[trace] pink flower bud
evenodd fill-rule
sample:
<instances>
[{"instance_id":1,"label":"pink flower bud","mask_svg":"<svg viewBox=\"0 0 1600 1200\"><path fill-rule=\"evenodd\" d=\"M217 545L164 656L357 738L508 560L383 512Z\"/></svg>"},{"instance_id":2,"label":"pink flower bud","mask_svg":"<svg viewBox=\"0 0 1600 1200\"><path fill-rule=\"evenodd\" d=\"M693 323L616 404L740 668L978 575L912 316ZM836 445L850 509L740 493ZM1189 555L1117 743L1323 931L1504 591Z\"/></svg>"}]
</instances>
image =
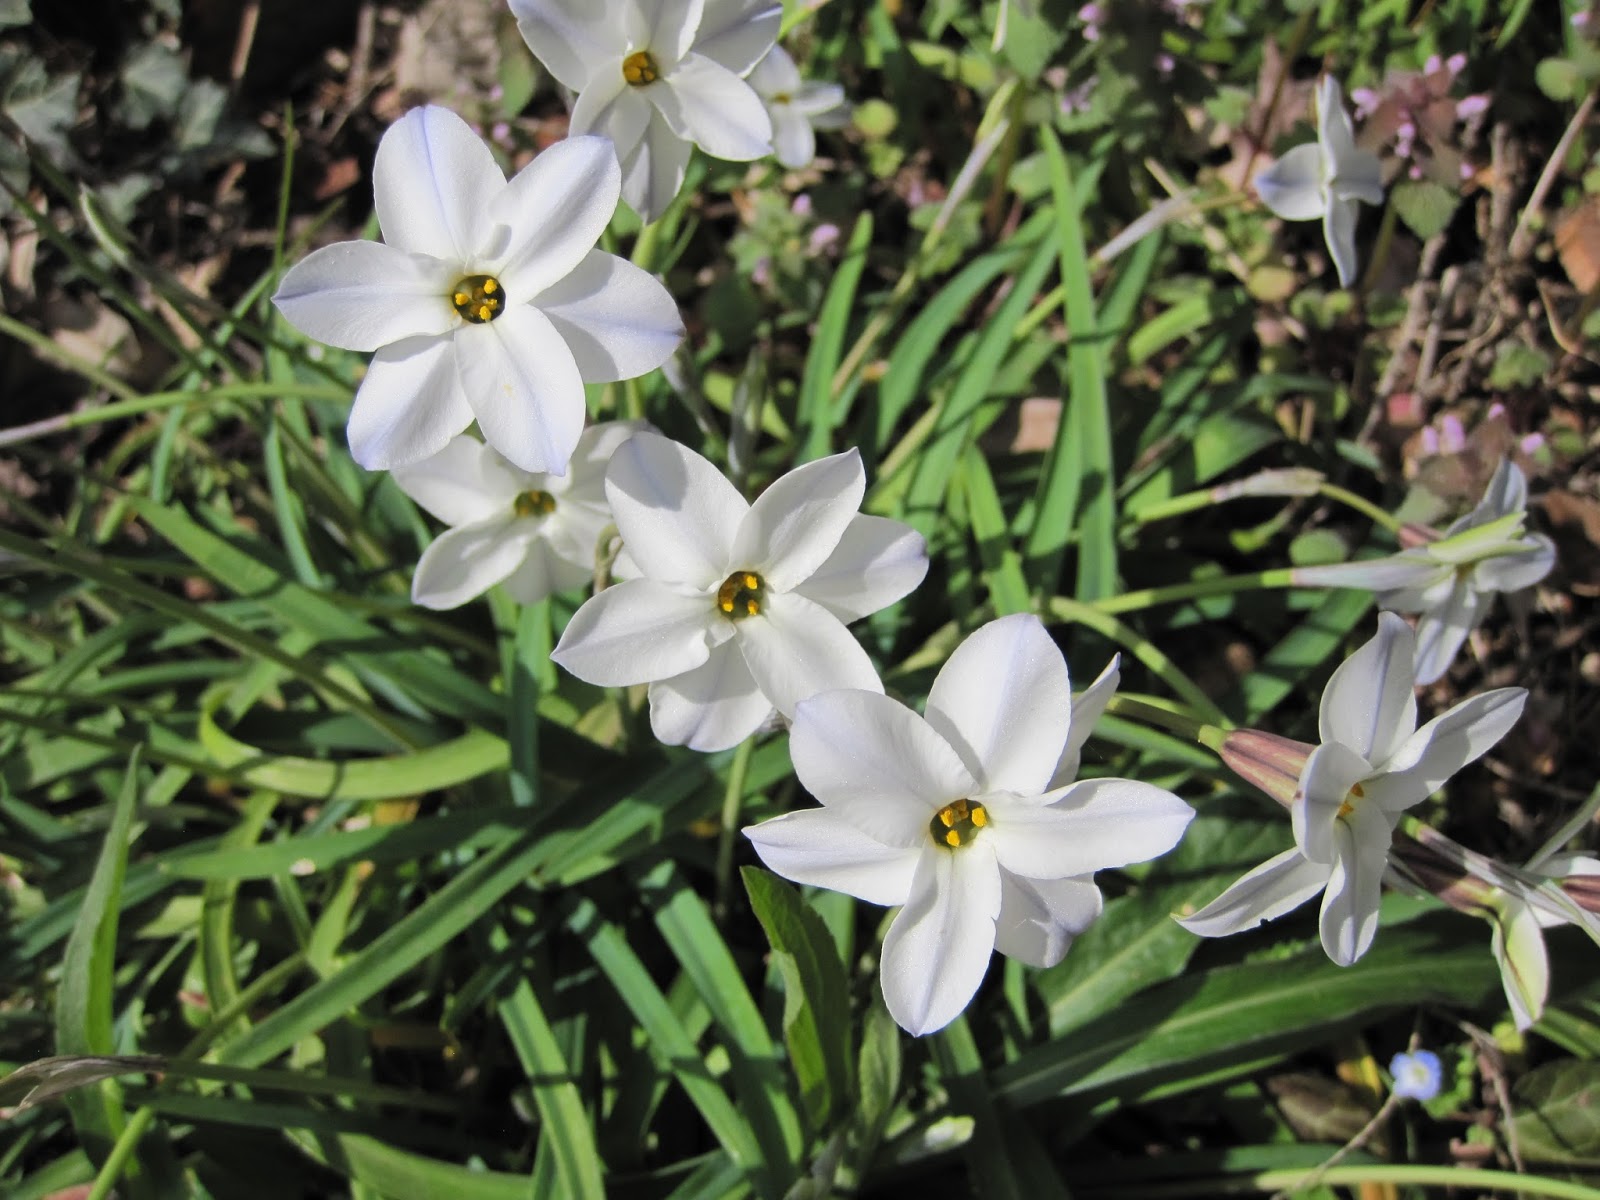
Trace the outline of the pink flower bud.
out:
<instances>
[{"instance_id":1,"label":"pink flower bud","mask_svg":"<svg viewBox=\"0 0 1600 1200\"><path fill-rule=\"evenodd\" d=\"M1218 753L1228 767L1236 774L1286 807L1292 804L1305 763L1314 747L1309 744L1254 729L1228 731Z\"/></svg>"}]
</instances>

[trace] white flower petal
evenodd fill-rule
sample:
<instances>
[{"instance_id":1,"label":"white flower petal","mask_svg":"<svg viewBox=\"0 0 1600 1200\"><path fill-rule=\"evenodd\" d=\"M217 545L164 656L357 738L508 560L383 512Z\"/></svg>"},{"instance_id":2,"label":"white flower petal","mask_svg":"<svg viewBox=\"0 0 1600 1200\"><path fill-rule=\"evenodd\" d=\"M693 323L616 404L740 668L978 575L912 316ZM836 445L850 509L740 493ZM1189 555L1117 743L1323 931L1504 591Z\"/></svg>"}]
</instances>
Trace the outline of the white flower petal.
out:
<instances>
[{"instance_id":1,"label":"white flower petal","mask_svg":"<svg viewBox=\"0 0 1600 1200\"><path fill-rule=\"evenodd\" d=\"M704 664L713 648L732 637L728 623L717 614L708 599L646 578L614 585L587 601L572 617L550 658L579 679L602 686L622 686L670 678Z\"/></svg>"},{"instance_id":2,"label":"white flower petal","mask_svg":"<svg viewBox=\"0 0 1600 1200\"><path fill-rule=\"evenodd\" d=\"M837 84L809 81L805 81L793 96L791 106L794 111L808 118L809 123L818 128L838 127L849 122L849 107L843 87Z\"/></svg>"},{"instance_id":3,"label":"white flower petal","mask_svg":"<svg viewBox=\"0 0 1600 1200\"><path fill-rule=\"evenodd\" d=\"M792 170L801 168L809 164L815 156L816 148L815 132L809 120L791 105L773 105L769 111L773 131L772 142L774 156L781 165Z\"/></svg>"},{"instance_id":4,"label":"white flower petal","mask_svg":"<svg viewBox=\"0 0 1600 1200\"><path fill-rule=\"evenodd\" d=\"M472 412L457 380L453 337L413 337L378 349L356 393L346 431L352 458L367 470L386 470L421 461L442 450L452 438L472 423Z\"/></svg>"},{"instance_id":5,"label":"white flower petal","mask_svg":"<svg viewBox=\"0 0 1600 1200\"><path fill-rule=\"evenodd\" d=\"M1424 548L1415 548L1392 555L1341 563L1291 568L1296 586L1364 589L1378 592L1425 587L1449 571L1428 556Z\"/></svg>"},{"instance_id":6,"label":"white flower petal","mask_svg":"<svg viewBox=\"0 0 1600 1200\"><path fill-rule=\"evenodd\" d=\"M820 692L843 688L880 692L883 687L869 657L846 628L826 610L799 595L769 592L761 614L732 622L736 640L763 693L783 715L792 716L798 703Z\"/></svg>"},{"instance_id":7,"label":"white flower petal","mask_svg":"<svg viewBox=\"0 0 1600 1200\"><path fill-rule=\"evenodd\" d=\"M1057 815L1070 835L1070 844L1044 862L1033 861L1038 856L1009 833L1001 835L1007 845L995 852L1008 870L1041 878L1065 878L1157 858L1178 844L1195 811L1173 793L1152 785L1128 779L1104 778L1080 781L1062 789L1049 806L1035 811ZM994 830L1020 828L1015 819L1021 812L1006 804L994 814Z\"/></svg>"},{"instance_id":8,"label":"white flower petal","mask_svg":"<svg viewBox=\"0 0 1600 1200\"><path fill-rule=\"evenodd\" d=\"M626 152L619 148L623 173L622 196L646 224L653 222L664 214L681 189L693 147L693 143L675 133L659 111L640 96L647 111L647 118L643 133Z\"/></svg>"},{"instance_id":9,"label":"white flower petal","mask_svg":"<svg viewBox=\"0 0 1600 1200\"><path fill-rule=\"evenodd\" d=\"M701 589L718 587L735 567L729 559L739 524L749 507L733 486L709 461L679 443L650 432L641 432L624 443L614 454L606 476L606 495L620 532L637 567L650 578L684 583Z\"/></svg>"},{"instance_id":10,"label":"white flower petal","mask_svg":"<svg viewBox=\"0 0 1600 1200\"><path fill-rule=\"evenodd\" d=\"M488 148L454 111L429 104L408 112L387 129L380 141L373 169L375 206L385 241L400 250L427 255L469 267L484 247L490 227L490 205L505 186L505 178Z\"/></svg>"},{"instance_id":11,"label":"white flower petal","mask_svg":"<svg viewBox=\"0 0 1600 1200\"><path fill-rule=\"evenodd\" d=\"M586 417L584 385L569 348L546 316L531 306L514 303L494 320L456 332L456 359L461 388L468 398L485 441L515 465L530 472L564 474Z\"/></svg>"},{"instance_id":12,"label":"white flower petal","mask_svg":"<svg viewBox=\"0 0 1600 1200\"><path fill-rule=\"evenodd\" d=\"M1177 918L1183 927L1202 937L1225 936L1244 931L1296 909L1325 887L1329 876L1329 866L1309 862L1294 847L1248 871L1216 899L1190 916Z\"/></svg>"},{"instance_id":13,"label":"white flower petal","mask_svg":"<svg viewBox=\"0 0 1600 1200\"><path fill-rule=\"evenodd\" d=\"M940 806L972 794L977 784L956 754L922 718L898 702L868 691L834 691L815 696L798 706L790 735L790 753L798 780L818 800L879 842L904 849L930 845L929 826Z\"/></svg>"},{"instance_id":14,"label":"white flower petal","mask_svg":"<svg viewBox=\"0 0 1600 1200\"><path fill-rule=\"evenodd\" d=\"M1344 819L1336 822L1334 842L1336 849L1321 909L1320 930L1324 951L1337 965L1350 966L1369 949L1378 928L1382 878L1386 869L1393 828L1376 805L1359 805Z\"/></svg>"},{"instance_id":15,"label":"white flower petal","mask_svg":"<svg viewBox=\"0 0 1600 1200\"><path fill-rule=\"evenodd\" d=\"M665 744L684 745L704 753L730 749L755 733L772 716L772 706L756 684L737 647L730 640L714 648L705 664L688 672L651 684L649 691L652 730Z\"/></svg>"},{"instance_id":16,"label":"white flower petal","mask_svg":"<svg viewBox=\"0 0 1600 1200\"><path fill-rule=\"evenodd\" d=\"M649 21L649 30L643 43L655 57L663 70L670 70L689 50L701 25L703 14L703 0L656 0L647 8L640 6Z\"/></svg>"},{"instance_id":17,"label":"white flower petal","mask_svg":"<svg viewBox=\"0 0 1600 1200\"><path fill-rule=\"evenodd\" d=\"M1031 880L1002 873L1001 910L996 922L996 951L1040 969L1054 966L1063 958L1073 939L1097 919L1104 905L1099 889L1089 879Z\"/></svg>"},{"instance_id":18,"label":"white flower petal","mask_svg":"<svg viewBox=\"0 0 1600 1200\"><path fill-rule=\"evenodd\" d=\"M1517 1029L1524 1032L1541 1018L1549 988L1549 961L1540 924L1530 905L1507 896L1502 902L1502 909L1491 921L1491 951L1500 968L1503 988Z\"/></svg>"},{"instance_id":19,"label":"white flower petal","mask_svg":"<svg viewBox=\"0 0 1600 1200\"><path fill-rule=\"evenodd\" d=\"M1326 209L1322 183L1323 164L1321 150L1315 143L1307 143L1293 148L1255 176L1254 183L1255 189L1262 202L1279 217L1289 220L1311 220L1321 217Z\"/></svg>"},{"instance_id":20,"label":"white flower petal","mask_svg":"<svg viewBox=\"0 0 1600 1200\"><path fill-rule=\"evenodd\" d=\"M1444 782L1466 765L1476 760L1501 740L1521 716L1528 692L1521 688L1501 688L1467 698L1419 728L1392 757L1383 776L1363 786L1384 811L1394 814L1414 806L1440 788Z\"/></svg>"},{"instance_id":21,"label":"white flower petal","mask_svg":"<svg viewBox=\"0 0 1600 1200\"><path fill-rule=\"evenodd\" d=\"M1479 503L1469 515L1465 528L1473 528L1483 526L1515 513L1522 513L1526 510L1528 498L1526 476L1510 459L1502 459L1486 488Z\"/></svg>"},{"instance_id":22,"label":"white flower petal","mask_svg":"<svg viewBox=\"0 0 1600 1200\"><path fill-rule=\"evenodd\" d=\"M792 57L780 46L774 45L750 71L746 77L748 83L766 100L779 96L792 96L798 92L802 84L802 77Z\"/></svg>"},{"instance_id":23,"label":"white flower petal","mask_svg":"<svg viewBox=\"0 0 1600 1200\"><path fill-rule=\"evenodd\" d=\"M1091 685L1073 697L1070 710L1070 723L1065 745L1048 785L1052 790L1064 787L1076 780L1081 763L1082 749L1120 683L1120 654L1114 656Z\"/></svg>"},{"instance_id":24,"label":"white flower petal","mask_svg":"<svg viewBox=\"0 0 1600 1200\"><path fill-rule=\"evenodd\" d=\"M1018 613L991 621L970 634L952 653L934 681L925 707L926 719L962 757L984 791L1005 791L1032 797L1044 792L1060 757L1070 725L1071 692L1065 658L1036 615Z\"/></svg>"},{"instance_id":25,"label":"white flower petal","mask_svg":"<svg viewBox=\"0 0 1600 1200\"><path fill-rule=\"evenodd\" d=\"M480 595L510 576L527 557L528 543L535 535L530 523L521 522L509 511L490 519L449 529L433 541L420 557L412 584L412 602L437 611L455 608Z\"/></svg>"},{"instance_id":26,"label":"white flower petal","mask_svg":"<svg viewBox=\"0 0 1600 1200\"><path fill-rule=\"evenodd\" d=\"M348 350L367 351L416 335L444 335L461 322L447 296L454 281L444 264L376 242L349 241L320 248L289 269L272 300L287 321L299 331L319 341Z\"/></svg>"},{"instance_id":27,"label":"white flower petal","mask_svg":"<svg viewBox=\"0 0 1600 1200\"><path fill-rule=\"evenodd\" d=\"M574 104L569 124L570 136L597 135L611 139L619 163L621 195L628 197L629 160L638 150L645 138L655 111L638 89L628 85L621 77L620 59L610 64L611 69L578 94Z\"/></svg>"},{"instance_id":28,"label":"white flower petal","mask_svg":"<svg viewBox=\"0 0 1600 1200\"><path fill-rule=\"evenodd\" d=\"M510 304L530 301L569 275L593 249L615 213L620 195L621 175L614 145L604 137L579 135L565 138L541 152L503 188L492 209L492 218L509 229L510 237L495 273L503 285Z\"/></svg>"},{"instance_id":29,"label":"white flower petal","mask_svg":"<svg viewBox=\"0 0 1600 1200\"><path fill-rule=\"evenodd\" d=\"M771 154L772 124L761 98L743 79L711 59L691 52L646 95L675 134L692 141L713 157L745 162Z\"/></svg>"},{"instance_id":30,"label":"white flower petal","mask_svg":"<svg viewBox=\"0 0 1600 1200\"><path fill-rule=\"evenodd\" d=\"M1297 845L1304 856L1312 862L1327 864L1332 862L1334 853L1333 833L1338 814L1349 797L1352 788L1373 774L1371 763L1347 746L1335 740L1315 747L1307 758L1291 810L1292 826ZM1377 802L1373 796L1362 802Z\"/></svg>"},{"instance_id":31,"label":"white flower petal","mask_svg":"<svg viewBox=\"0 0 1600 1200\"><path fill-rule=\"evenodd\" d=\"M557 552L546 538L536 537L527 542L524 561L501 583L505 590L517 603L525 606L535 604L556 593L575 590L588 584L593 576L592 564L574 562Z\"/></svg>"},{"instance_id":32,"label":"white flower petal","mask_svg":"<svg viewBox=\"0 0 1600 1200\"><path fill-rule=\"evenodd\" d=\"M604 65L617 66L626 52L625 33L611 17L609 4L575 5L565 0L511 0L510 6L525 41L535 56L563 86L578 94L589 87L597 69Z\"/></svg>"},{"instance_id":33,"label":"white flower petal","mask_svg":"<svg viewBox=\"0 0 1600 1200\"><path fill-rule=\"evenodd\" d=\"M1355 241L1355 233L1358 216L1356 201L1333 196L1329 198L1323 218L1324 238L1336 268L1340 286L1348 288L1356 281L1359 262Z\"/></svg>"},{"instance_id":34,"label":"white flower petal","mask_svg":"<svg viewBox=\"0 0 1600 1200\"><path fill-rule=\"evenodd\" d=\"M774 49L782 19L782 5L771 0L706 0L693 49L738 75L747 75L769 51Z\"/></svg>"},{"instance_id":35,"label":"white flower petal","mask_svg":"<svg viewBox=\"0 0 1600 1200\"><path fill-rule=\"evenodd\" d=\"M1515 552L1483 560L1474 567L1473 584L1480 591L1515 592L1534 585L1548 575L1553 568L1556 557L1555 546L1548 537L1531 533L1523 538L1524 547Z\"/></svg>"},{"instance_id":36,"label":"white flower petal","mask_svg":"<svg viewBox=\"0 0 1600 1200\"><path fill-rule=\"evenodd\" d=\"M885 939L881 963L881 980L887 1009L900 1026L917 1037L941 1029L964 1011L986 974L995 943L995 923L1000 907L1000 874L992 858L984 852L981 839L957 852L930 850L920 856L910 897L892 922Z\"/></svg>"},{"instance_id":37,"label":"white flower petal","mask_svg":"<svg viewBox=\"0 0 1600 1200\"><path fill-rule=\"evenodd\" d=\"M530 475L517 469L487 445L470 436L462 435L452 438L441 451L419 462L393 469L394 481L411 499L445 524L455 526L470 524L510 510L517 495L531 487Z\"/></svg>"},{"instance_id":38,"label":"white flower petal","mask_svg":"<svg viewBox=\"0 0 1600 1200\"><path fill-rule=\"evenodd\" d=\"M1417 728L1412 666L1415 642L1411 629L1403 619L1391 613L1380 613L1378 633L1335 670L1322 695L1319 718L1320 741L1341 743L1371 763L1381 763Z\"/></svg>"},{"instance_id":39,"label":"white flower petal","mask_svg":"<svg viewBox=\"0 0 1600 1200\"><path fill-rule=\"evenodd\" d=\"M928 562L925 539L919 532L898 521L856 513L851 520L831 555L793 591L819 604L847 624L890 605L915 589L927 574Z\"/></svg>"},{"instance_id":40,"label":"white flower petal","mask_svg":"<svg viewBox=\"0 0 1600 1200\"><path fill-rule=\"evenodd\" d=\"M595 249L565 277L538 295L534 301L566 341L586 382L609 382L638 377L667 361L682 339L685 332L677 305L659 279L620 257Z\"/></svg>"},{"instance_id":41,"label":"white flower petal","mask_svg":"<svg viewBox=\"0 0 1600 1200\"><path fill-rule=\"evenodd\" d=\"M807 463L778 478L754 501L741 521L732 552L732 562L761 574L770 588L786 592L802 583L826 561L857 514L865 489L865 474L858 451L852 450Z\"/></svg>"},{"instance_id":42,"label":"white flower petal","mask_svg":"<svg viewBox=\"0 0 1600 1200\"><path fill-rule=\"evenodd\" d=\"M887 908L906 903L922 850L887 847L869 837L831 810L823 808L790 813L743 829L765 866L793 882L828 888Z\"/></svg>"},{"instance_id":43,"label":"white flower petal","mask_svg":"<svg viewBox=\"0 0 1600 1200\"><path fill-rule=\"evenodd\" d=\"M1447 672L1470 632L1480 621L1493 601L1493 593L1479 593L1474 587L1470 576L1456 577L1443 603L1421 615L1418 619L1414 668L1418 685L1432 683Z\"/></svg>"}]
</instances>

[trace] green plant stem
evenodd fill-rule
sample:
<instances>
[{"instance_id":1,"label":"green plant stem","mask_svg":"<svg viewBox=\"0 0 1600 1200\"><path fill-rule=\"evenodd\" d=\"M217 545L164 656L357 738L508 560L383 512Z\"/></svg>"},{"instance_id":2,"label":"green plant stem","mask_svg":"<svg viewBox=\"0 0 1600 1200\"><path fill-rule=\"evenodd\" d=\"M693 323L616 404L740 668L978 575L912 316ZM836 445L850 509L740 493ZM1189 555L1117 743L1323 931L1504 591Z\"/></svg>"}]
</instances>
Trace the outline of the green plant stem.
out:
<instances>
[{"instance_id":1,"label":"green plant stem","mask_svg":"<svg viewBox=\"0 0 1600 1200\"><path fill-rule=\"evenodd\" d=\"M221 399L288 398L340 400L349 398L349 390L331 386L266 383L245 383L221 385L204 389L160 392L141 396L116 381L107 382L91 376L98 383L127 398L90 409L74 411L0 431L0 446L7 446L73 429L189 404L199 404ZM10 318L0 316L0 332L9 332ZM73 367L82 373L82 366Z\"/></svg>"},{"instance_id":2,"label":"green plant stem","mask_svg":"<svg viewBox=\"0 0 1600 1200\"><path fill-rule=\"evenodd\" d=\"M714 911L719 921L728 910L732 884L734 839L757 735L752 735L739 745L730 765L721 818L716 867L716 887Z\"/></svg>"},{"instance_id":3,"label":"green plant stem","mask_svg":"<svg viewBox=\"0 0 1600 1200\"><path fill-rule=\"evenodd\" d=\"M1207 732L1218 728L1155 698L1141 698L1119 693L1112 696L1107 705L1108 712L1163 729L1205 745Z\"/></svg>"},{"instance_id":4,"label":"green plant stem","mask_svg":"<svg viewBox=\"0 0 1600 1200\"><path fill-rule=\"evenodd\" d=\"M1600 1200L1600 1189L1574 1182L1524 1175L1509 1171L1450 1166L1373 1164L1333 1167L1321 1175L1320 1182L1329 1186L1357 1186L1370 1183L1438 1188L1496 1190L1559 1200ZM1293 1190L1316 1173L1315 1168L1271 1170L1250 1175L1188 1179L1159 1183L1142 1183L1135 1194L1118 1187L1083 1189L1083 1195L1105 1197L1136 1194L1147 1199L1257 1194Z\"/></svg>"},{"instance_id":5,"label":"green plant stem","mask_svg":"<svg viewBox=\"0 0 1600 1200\"><path fill-rule=\"evenodd\" d=\"M1099 613L1108 615L1141 610L1165 604L1256 590L1280 589L1295 586L1293 568L1281 567L1243 575L1225 576L1128 592L1093 602L1091 606Z\"/></svg>"},{"instance_id":6,"label":"green plant stem","mask_svg":"<svg viewBox=\"0 0 1600 1200\"><path fill-rule=\"evenodd\" d=\"M1398 534L1404 524L1392 514L1360 496L1341 487L1325 481L1319 485L1319 493L1326 498L1346 505L1360 512L1373 521L1394 533Z\"/></svg>"},{"instance_id":7,"label":"green plant stem","mask_svg":"<svg viewBox=\"0 0 1600 1200\"><path fill-rule=\"evenodd\" d=\"M53 360L63 367L114 394L130 400L138 395L137 390L89 361L71 353L42 333L8 315L0 313L0 331L31 348L42 357Z\"/></svg>"},{"instance_id":8,"label":"green plant stem","mask_svg":"<svg viewBox=\"0 0 1600 1200\"><path fill-rule=\"evenodd\" d=\"M148 1105L137 1109L116 1140L97 1174L86 1200L107 1200L140 1139L149 1129L155 1118L155 1109Z\"/></svg>"}]
</instances>

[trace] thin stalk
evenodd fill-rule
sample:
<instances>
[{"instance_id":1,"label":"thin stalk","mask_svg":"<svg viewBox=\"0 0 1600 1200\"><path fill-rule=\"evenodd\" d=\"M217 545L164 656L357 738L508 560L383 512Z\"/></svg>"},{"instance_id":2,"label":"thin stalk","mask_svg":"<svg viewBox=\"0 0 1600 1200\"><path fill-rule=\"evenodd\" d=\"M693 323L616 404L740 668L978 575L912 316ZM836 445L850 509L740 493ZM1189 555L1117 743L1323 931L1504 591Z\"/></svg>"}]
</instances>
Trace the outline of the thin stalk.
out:
<instances>
[{"instance_id":1,"label":"thin stalk","mask_svg":"<svg viewBox=\"0 0 1600 1200\"><path fill-rule=\"evenodd\" d=\"M92 376L86 376L126 398L90 409L74 411L0 431L0 446L7 446L82 427L163 410L191 403L204 403L211 400L297 397L305 399L339 400L349 398L349 390L330 386L263 383L243 383L220 385L202 390L180 390L141 395L117 381L106 382ZM9 332L10 318L0 316L0 332Z\"/></svg>"},{"instance_id":2,"label":"thin stalk","mask_svg":"<svg viewBox=\"0 0 1600 1200\"><path fill-rule=\"evenodd\" d=\"M1360 512L1376 523L1398 535L1404 524L1392 514L1360 496L1334 484L1325 481L1318 486L1319 493L1326 498L1346 505Z\"/></svg>"},{"instance_id":3,"label":"thin stalk","mask_svg":"<svg viewBox=\"0 0 1600 1200\"><path fill-rule=\"evenodd\" d=\"M28 346L43 357L53 360L68 370L125 399L131 399L138 395L137 390L89 361L71 353L37 330L5 314L0 314L0 333L4 333Z\"/></svg>"},{"instance_id":4,"label":"thin stalk","mask_svg":"<svg viewBox=\"0 0 1600 1200\"><path fill-rule=\"evenodd\" d=\"M1108 711L1170 732L1205 745L1206 731L1217 728L1154 698L1138 698L1124 694L1115 694L1108 701Z\"/></svg>"},{"instance_id":5,"label":"thin stalk","mask_svg":"<svg viewBox=\"0 0 1600 1200\"><path fill-rule=\"evenodd\" d=\"M1250 591L1280 589L1296 586L1293 568L1283 567L1242 575L1220 577L1134 591L1093 602L1091 606L1101 614L1115 614L1141 610L1165 604Z\"/></svg>"},{"instance_id":6,"label":"thin stalk","mask_svg":"<svg viewBox=\"0 0 1600 1200\"><path fill-rule=\"evenodd\" d=\"M756 739L756 735L752 735L739 745L731 762L721 817L716 868L716 886L714 912L720 922L728 911L730 897L735 834Z\"/></svg>"},{"instance_id":7,"label":"thin stalk","mask_svg":"<svg viewBox=\"0 0 1600 1200\"><path fill-rule=\"evenodd\" d=\"M1497 1190L1557 1200L1600 1200L1600 1190L1577 1182L1531 1176L1509 1171L1440 1165L1414 1165L1364 1164L1331 1168L1319 1180L1330 1187L1356 1187L1366 1184L1386 1184L1451 1189ZM1315 1173L1315 1169L1282 1169L1231 1177L1215 1177L1141 1183L1137 1195L1150 1199L1258 1194L1297 1189ZM1083 1190L1085 1195L1107 1197L1130 1194L1117 1185Z\"/></svg>"},{"instance_id":8,"label":"thin stalk","mask_svg":"<svg viewBox=\"0 0 1600 1200\"><path fill-rule=\"evenodd\" d=\"M112 1195L112 1190L139 1141L152 1125L156 1115L153 1107L147 1105L136 1110L113 1145L100 1169L85 1200L105 1200Z\"/></svg>"}]
</instances>

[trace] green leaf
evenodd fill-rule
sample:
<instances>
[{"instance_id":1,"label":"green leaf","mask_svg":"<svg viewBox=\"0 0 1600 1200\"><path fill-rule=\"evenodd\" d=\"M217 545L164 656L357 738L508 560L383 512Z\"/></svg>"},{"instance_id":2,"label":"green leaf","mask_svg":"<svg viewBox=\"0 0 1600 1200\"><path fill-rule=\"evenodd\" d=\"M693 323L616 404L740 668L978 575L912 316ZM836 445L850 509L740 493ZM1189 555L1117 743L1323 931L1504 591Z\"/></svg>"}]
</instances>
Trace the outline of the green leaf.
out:
<instances>
[{"instance_id":1,"label":"green leaf","mask_svg":"<svg viewBox=\"0 0 1600 1200\"><path fill-rule=\"evenodd\" d=\"M1569 1059L1542 1065L1517 1080L1513 1088L1512 1128L1522 1155L1529 1160L1575 1166L1600 1166L1600 1062Z\"/></svg>"},{"instance_id":2,"label":"green leaf","mask_svg":"<svg viewBox=\"0 0 1600 1200\"><path fill-rule=\"evenodd\" d=\"M1583 73L1578 64L1569 59L1549 58L1539 62L1535 69L1535 83L1550 99L1560 102L1574 100L1584 86Z\"/></svg>"},{"instance_id":3,"label":"green leaf","mask_svg":"<svg viewBox=\"0 0 1600 1200\"><path fill-rule=\"evenodd\" d=\"M841 404L847 398L833 395L834 377L842 359L845 335L853 309L857 287L866 264L874 225L869 211L860 214L825 297L811 340L800 388L796 425L802 445L796 461L803 462L822 457L830 451L832 431L845 419Z\"/></svg>"},{"instance_id":4,"label":"green leaf","mask_svg":"<svg viewBox=\"0 0 1600 1200\"><path fill-rule=\"evenodd\" d=\"M853 1109L848 983L833 940L822 920L805 905L797 890L767 871L746 866L741 873L753 910L765 933L784 984L783 1033L805 1107L814 1128L825 1129L834 1115Z\"/></svg>"},{"instance_id":5,"label":"green leaf","mask_svg":"<svg viewBox=\"0 0 1600 1200\"><path fill-rule=\"evenodd\" d=\"M181 54L159 41L149 41L133 49L124 60L121 71L122 101L116 113L123 123L135 130L145 130L155 120L168 118L175 113L188 84L187 72Z\"/></svg>"},{"instance_id":6,"label":"green leaf","mask_svg":"<svg viewBox=\"0 0 1600 1200\"><path fill-rule=\"evenodd\" d=\"M1459 193L1431 180L1406 180L1393 186L1390 200L1399 216L1418 237L1424 240L1434 237L1448 227L1459 203Z\"/></svg>"}]
</instances>

